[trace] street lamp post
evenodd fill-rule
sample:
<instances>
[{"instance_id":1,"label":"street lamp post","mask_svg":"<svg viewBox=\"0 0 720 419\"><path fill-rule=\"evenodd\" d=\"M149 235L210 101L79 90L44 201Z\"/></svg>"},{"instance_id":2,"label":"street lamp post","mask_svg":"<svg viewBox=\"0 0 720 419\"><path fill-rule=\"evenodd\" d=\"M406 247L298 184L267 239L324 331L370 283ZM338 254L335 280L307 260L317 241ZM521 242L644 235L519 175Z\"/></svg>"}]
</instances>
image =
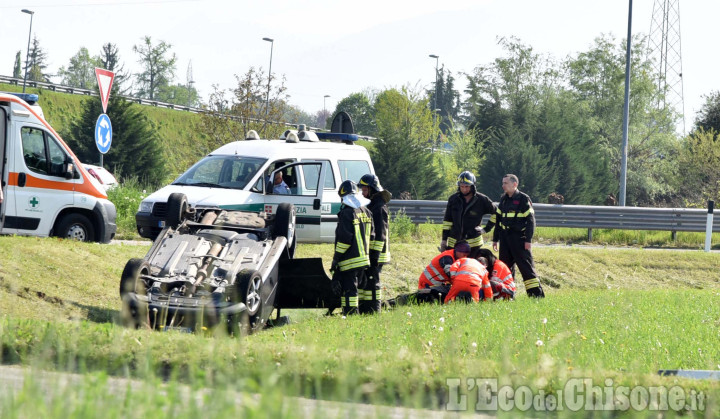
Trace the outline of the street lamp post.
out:
<instances>
[{"instance_id":1,"label":"street lamp post","mask_svg":"<svg viewBox=\"0 0 720 419\"><path fill-rule=\"evenodd\" d=\"M29 59L29 54L30 42L32 30L32 23L34 12L30 10L26 9L24 9L20 10L24 13L29 14L31 17L30 23L30 27L28 39L28 44L26 56L26 66L24 75L23 86L23 93L25 93L27 74L28 69L29 65L28 61Z\"/></svg>"},{"instance_id":2,"label":"street lamp post","mask_svg":"<svg viewBox=\"0 0 720 419\"><path fill-rule=\"evenodd\" d=\"M270 86L271 78L272 60L274 41L274 39L266 37L264 37L263 40L271 43L271 47L270 60L268 76L268 86L267 90L266 107L266 124L267 122L267 118L269 114L269 102Z\"/></svg>"},{"instance_id":3,"label":"street lamp post","mask_svg":"<svg viewBox=\"0 0 720 419\"><path fill-rule=\"evenodd\" d=\"M621 169L619 191L619 206L626 206L626 200L627 167L628 145L629 108L631 59L632 25L632 0L629 0L628 25L628 29L626 53L625 88L624 94L623 125L623 131L621 153Z\"/></svg>"},{"instance_id":4,"label":"street lamp post","mask_svg":"<svg viewBox=\"0 0 720 419\"><path fill-rule=\"evenodd\" d=\"M433 109L437 109L438 81L438 74L439 56L434 54L430 54L429 57L431 58L435 58L436 60L436 74L435 89L434 100Z\"/></svg>"}]
</instances>

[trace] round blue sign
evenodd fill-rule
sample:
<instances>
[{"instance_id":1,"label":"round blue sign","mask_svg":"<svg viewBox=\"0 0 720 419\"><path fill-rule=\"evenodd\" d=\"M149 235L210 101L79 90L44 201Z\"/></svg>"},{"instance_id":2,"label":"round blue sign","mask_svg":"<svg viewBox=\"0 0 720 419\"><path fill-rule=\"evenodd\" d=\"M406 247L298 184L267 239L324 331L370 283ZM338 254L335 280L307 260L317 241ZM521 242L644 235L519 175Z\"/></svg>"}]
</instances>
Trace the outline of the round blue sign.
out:
<instances>
[{"instance_id":1,"label":"round blue sign","mask_svg":"<svg viewBox=\"0 0 720 419\"><path fill-rule=\"evenodd\" d=\"M112 127L111 122L109 118L106 114L101 114L97 120L95 130L95 141L98 149L103 155L109 151L112 141Z\"/></svg>"}]
</instances>

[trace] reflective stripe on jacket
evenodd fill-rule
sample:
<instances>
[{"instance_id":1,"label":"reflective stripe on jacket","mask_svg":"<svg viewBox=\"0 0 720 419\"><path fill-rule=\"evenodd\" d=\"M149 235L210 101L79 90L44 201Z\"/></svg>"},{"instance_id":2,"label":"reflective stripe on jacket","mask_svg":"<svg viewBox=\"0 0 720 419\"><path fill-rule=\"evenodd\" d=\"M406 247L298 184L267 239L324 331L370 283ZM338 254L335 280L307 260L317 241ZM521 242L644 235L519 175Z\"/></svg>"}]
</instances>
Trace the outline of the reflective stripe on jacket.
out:
<instances>
[{"instance_id":1,"label":"reflective stripe on jacket","mask_svg":"<svg viewBox=\"0 0 720 419\"><path fill-rule=\"evenodd\" d=\"M491 216L484 228L486 233L491 231L495 225L495 220L496 208L493 202L486 196L478 192L475 193L470 202L466 203L465 199L458 191L449 198L445 212L443 224L442 239L447 241L448 247L454 247L457 241L466 240L471 247L480 247L483 243L482 236L474 229L481 225L483 216L487 214Z\"/></svg>"},{"instance_id":2,"label":"reflective stripe on jacket","mask_svg":"<svg viewBox=\"0 0 720 419\"><path fill-rule=\"evenodd\" d=\"M370 265L369 251L370 243L374 238L374 232L372 220L372 215L368 209L364 207L354 209L343 204L338 214L338 221L336 229L336 235L334 259L338 261L338 270L345 271L366 267Z\"/></svg>"},{"instance_id":3,"label":"reflective stripe on jacket","mask_svg":"<svg viewBox=\"0 0 720 419\"><path fill-rule=\"evenodd\" d=\"M489 280L488 272L484 266L474 258L462 258L455 261L450 268L451 285L457 281L460 282L467 282L479 286L486 300L490 300L494 297Z\"/></svg>"}]
</instances>

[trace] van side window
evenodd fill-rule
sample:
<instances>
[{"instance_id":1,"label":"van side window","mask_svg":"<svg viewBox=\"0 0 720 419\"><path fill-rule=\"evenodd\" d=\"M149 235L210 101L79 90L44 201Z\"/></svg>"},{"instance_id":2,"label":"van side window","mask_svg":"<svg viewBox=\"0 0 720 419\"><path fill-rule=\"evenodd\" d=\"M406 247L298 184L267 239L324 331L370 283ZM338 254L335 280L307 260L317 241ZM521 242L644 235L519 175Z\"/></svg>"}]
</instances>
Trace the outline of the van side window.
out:
<instances>
[{"instance_id":1,"label":"van side window","mask_svg":"<svg viewBox=\"0 0 720 419\"><path fill-rule=\"evenodd\" d=\"M32 171L41 174L55 176L64 176L64 165L68 155L52 136L43 130L29 127L22 127L21 134L24 160L27 167Z\"/></svg>"},{"instance_id":2,"label":"van side window","mask_svg":"<svg viewBox=\"0 0 720 419\"><path fill-rule=\"evenodd\" d=\"M361 177L366 174L371 173L369 166L367 161L359 160L354 161L352 160L338 160L338 164L342 181L348 180L352 180L354 182L358 182Z\"/></svg>"}]
</instances>

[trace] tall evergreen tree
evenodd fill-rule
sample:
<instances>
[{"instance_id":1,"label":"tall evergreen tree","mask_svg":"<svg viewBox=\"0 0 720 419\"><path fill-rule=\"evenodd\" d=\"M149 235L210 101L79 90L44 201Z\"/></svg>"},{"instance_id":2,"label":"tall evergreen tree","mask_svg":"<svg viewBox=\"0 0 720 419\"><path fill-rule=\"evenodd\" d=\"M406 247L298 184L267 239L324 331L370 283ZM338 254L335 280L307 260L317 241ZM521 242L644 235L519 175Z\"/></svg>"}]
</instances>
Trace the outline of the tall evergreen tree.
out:
<instances>
[{"instance_id":1,"label":"tall evergreen tree","mask_svg":"<svg viewBox=\"0 0 720 419\"><path fill-rule=\"evenodd\" d=\"M134 104L121 98L115 86L110 96L107 112L112 124L113 133L111 149L104 156L104 165L123 177L136 177L142 182L150 186L157 186L167 180L165 159L158 128L153 126L141 110L140 105ZM95 162L99 160L99 152L95 144L94 130L98 116L102 113L102 106L99 97L90 97L85 102L81 118L71 125L67 139L69 145L83 162Z\"/></svg>"},{"instance_id":2,"label":"tall evergreen tree","mask_svg":"<svg viewBox=\"0 0 720 419\"><path fill-rule=\"evenodd\" d=\"M434 88L428 91L429 98L428 101L430 106L435 106L435 110L439 109L437 116L439 119L439 128L443 134L448 135L450 131L458 119L459 113L461 108L459 92L455 89L454 84L455 80L450 71L446 71L444 64L438 71L437 84Z\"/></svg>"},{"instance_id":3,"label":"tall evergreen tree","mask_svg":"<svg viewBox=\"0 0 720 419\"><path fill-rule=\"evenodd\" d=\"M371 153L374 166L383 186L397 195L407 191L413 199L437 199L442 197L443 189L442 179L433 163L433 154L429 152L429 145L435 134L432 118L426 99L420 99L406 88L386 90L378 95L375 105L375 112L378 130L378 138Z\"/></svg>"},{"instance_id":4,"label":"tall evergreen tree","mask_svg":"<svg viewBox=\"0 0 720 419\"><path fill-rule=\"evenodd\" d=\"M701 109L698 113L696 118L694 131L697 132L701 130L706 132L712 130L716 133L720 133L720 91L713 91L709 94L704 96L705 102Z\"/></svg>"},{"instance_id":5,"label":"tall evergreen tree","mask_svg":"<svg viewBox=\"0 0 720 419\"><path fill-rule=\"evenodd\" d=\"M13 71L13 78L21 78L23 77L22 68L21 55L21 51L17 51Z\"/></svg>"},{"instance_id":6,"label":"tall evergreen tree","mask_svg":"<svg viewBox=\"0 0 720 419\"><path fill-rule=\"evenodd\" d=\"M26 64L26 68L28 72L28 79L33 81L50 82L51 75L44 72L47 67L47 54L40 46L39 41L36 36L33 38L28 61Z\"/></svg>"},{"instance_id":7,"label":"tall evergreen tree","mask_svg":"<svg viewBox=\"0 0 720 419\"><path fill-rule=\"evenodd\" d=\"M127 88L125 85L129 79L129 75L124 70L124 65L120 63L119 49L114 43L107 43L103 44L101 53L99 59L99 66L104 69L111 71L115 74L113 82L113 86L117 86L120 93L125 95Z\"/></svg>"}]
</instances>

